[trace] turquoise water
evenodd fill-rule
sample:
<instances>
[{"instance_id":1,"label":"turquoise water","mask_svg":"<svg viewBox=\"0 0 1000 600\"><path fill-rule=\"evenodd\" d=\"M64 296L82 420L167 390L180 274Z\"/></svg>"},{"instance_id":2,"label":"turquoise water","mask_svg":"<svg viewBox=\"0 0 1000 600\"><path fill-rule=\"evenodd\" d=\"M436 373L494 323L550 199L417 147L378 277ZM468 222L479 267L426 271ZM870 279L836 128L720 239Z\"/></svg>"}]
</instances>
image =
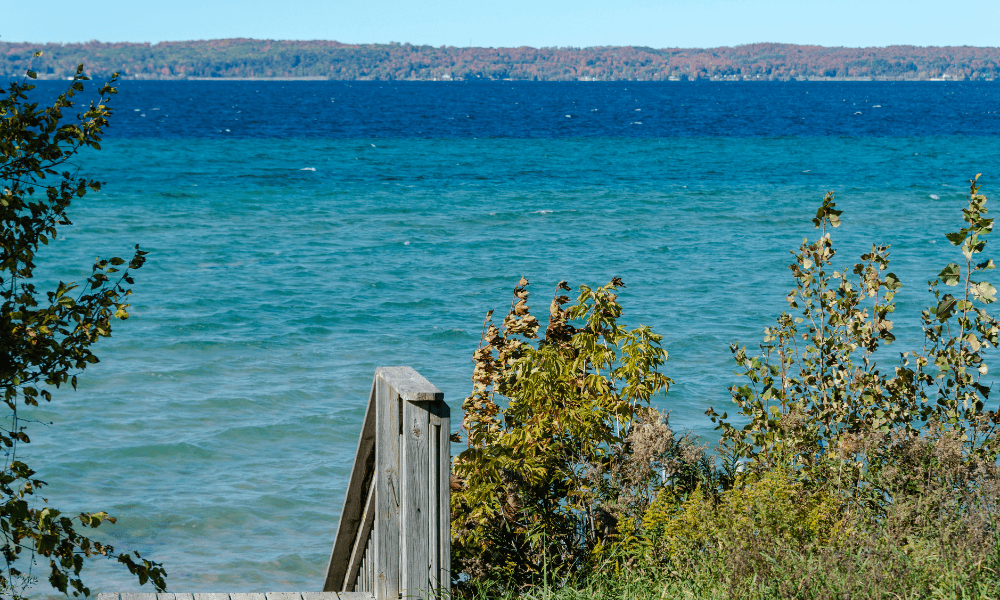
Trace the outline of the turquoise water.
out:
<instances>
[{"instance_id":1,"label":"turquoise water","mask_svg":"<svg viewBox=\"0 0 1000 600\"><path fill-rule=\"evenodd\" d=\"M89 195L70 210L73 222L45 252L42 279L83 279L95 255L127 255L136 242L150 252L146 267L135 273L133 314L98 351L103 361L84 373L78 392L62 391L31 416L52 426L34 425L27 456L51 484L44 495L66 512L106 509L120 519L103 538L165 563L173 591L267 591L320 589L373 372L380 365L411 365L441 389L456 412L470 387L472 353L487 309L506 310L512 288L522 274L532 280L532 309L542 318L558 280L598 286L619 275L629 287L620 295L628 325L648 324L661 333L671 357L664 370L677 384L655 403L672 413L672 425L713 440L706 407L727 407L727 386L736 381L727 345L736 340L753 346L784 304L791 283L788 251L814 232L809 221L825 191L836 192L845 224L833 234L846 264L875 241L893 244L893 269L904 282L897 322L900 350L919 341L914 313L928 301L924 283L957 256L942 235L958 228L969 176L982 171L988 196L1000 178L1000 139L940 136L899 138L423 139L118 139L81 158L81 168L110 182L102 193ZM105 563L88 566L93 591L139 590L123 570Z\"/></svg>"}]
</instances>

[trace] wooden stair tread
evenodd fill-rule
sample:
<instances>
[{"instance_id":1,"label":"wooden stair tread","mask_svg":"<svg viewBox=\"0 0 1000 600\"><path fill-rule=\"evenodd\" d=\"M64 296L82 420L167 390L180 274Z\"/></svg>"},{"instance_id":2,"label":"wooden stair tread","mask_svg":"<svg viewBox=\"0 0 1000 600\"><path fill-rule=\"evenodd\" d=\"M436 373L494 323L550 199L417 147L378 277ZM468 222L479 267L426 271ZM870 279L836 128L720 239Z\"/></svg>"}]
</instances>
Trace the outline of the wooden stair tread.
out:
<instances>
[{"instance_id":1,"label":"wooden stair tread","mask_svg":"<svg viewBox=\"0 0 1000 600\"><path fill-rule=\"evenodd\" d=\"M138 593L122 592L124 593L97 593L97 600L374 600L374 594L369 592L278 592L256 593Z\"/></svg>"}]
</instances>

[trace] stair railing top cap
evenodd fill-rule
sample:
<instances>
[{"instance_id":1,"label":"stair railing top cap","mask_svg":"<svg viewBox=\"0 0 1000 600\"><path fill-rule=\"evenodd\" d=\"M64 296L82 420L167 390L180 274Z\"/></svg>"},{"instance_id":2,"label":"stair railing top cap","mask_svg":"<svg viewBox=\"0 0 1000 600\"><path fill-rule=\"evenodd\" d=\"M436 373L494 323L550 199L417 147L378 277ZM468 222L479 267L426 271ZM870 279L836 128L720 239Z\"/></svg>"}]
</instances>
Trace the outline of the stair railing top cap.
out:
<instances>
[{"instance_id":1,"label":"stair railing top cap","mask_svg":"<svg viewBox=\"0 0 1000 600\"><path fill-rule=\"evenodd\" d=\"M401 366L399 367L377 367L376 376L380 376L387 383L406 401L415 402L438 401L443 400L443 393L410 366Z\"/></svg>"}]
</instances>

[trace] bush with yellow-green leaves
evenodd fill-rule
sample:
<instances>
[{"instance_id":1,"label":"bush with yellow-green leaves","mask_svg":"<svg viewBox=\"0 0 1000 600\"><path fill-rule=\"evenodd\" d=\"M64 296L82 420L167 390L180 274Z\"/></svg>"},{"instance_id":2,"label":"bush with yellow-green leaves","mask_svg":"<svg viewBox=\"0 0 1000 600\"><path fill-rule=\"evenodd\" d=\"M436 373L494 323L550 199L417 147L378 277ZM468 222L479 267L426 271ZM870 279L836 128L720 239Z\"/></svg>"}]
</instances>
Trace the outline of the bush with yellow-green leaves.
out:
<instances>
[{"instance_id":1,"label":"bush with yellow-green leaves","mask_svg":"<svg viewBox=\"0 0 1000 600\"><path fill-rule=\"evenodd\" d=\"M487 318L482 343L475 355L474 389L464 406L468 448L454 460L460 483L453 496L455 590L466 597L765 598L1000 598L1000 446L998 413L988 409L988 362L995 359L1000 323L989 310L997 291L984 277L995 264L982 256L993 225L976 177L962 215L964 226L946 238L962 252L960 262L947 264L929 285L934 303L920 314L925 338L923 348L902 352L894 363L882 348L893 342L894 295L902 284L889 269L889 247L874 245L851 268L838 267L830 230L841 223L832 194L826 195L812 222L821 230L819 240L802 242L791 268L797 286L787 296L789 307L766 332L757 352L734 344L732 351L745 383L730 388L737 418L710 409L707 413L722 434L717 456L709 456L694 438L675 434L649 400L669 387L659 335L644 327L627 331L616 322L623 312L614 293L621 281L594 290L584 286L575 305L556 293L544 338L527 306L527 280L519 282L509 314L498 328Z\"/></svg>"}]
</instances>

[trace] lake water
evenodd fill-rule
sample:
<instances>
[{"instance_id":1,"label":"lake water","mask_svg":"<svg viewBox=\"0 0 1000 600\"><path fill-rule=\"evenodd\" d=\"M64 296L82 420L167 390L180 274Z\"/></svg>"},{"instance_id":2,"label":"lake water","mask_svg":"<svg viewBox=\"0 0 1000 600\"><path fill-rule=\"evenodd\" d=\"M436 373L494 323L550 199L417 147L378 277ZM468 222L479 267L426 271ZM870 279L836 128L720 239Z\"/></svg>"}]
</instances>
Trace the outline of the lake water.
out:
<instances>
[{"instance_id":1,"label":"lake water","mask_svg":"<svg viewBox=\"0 0 1000 600\"><path fill-rule=\"evenodd\" d=\"M777 83L765 84L627 83L123 82L104 150L81 155L79 167L109 184L71 207L72 226L44 251L42 280L81 280L95 256L127 255L136 242L150 252L146 266L135 273L132 317L97 349L103 361L81 376L79 391L64 390L29 416L53 425L33 425L26 457L50 483L44 495L68 513L105 509L120 518L101 537L166 564L171 591L319 590L332 544L373 370L380 365L411 365L443 390L456 415L470 385L473 352L486 310L505 311L519 276L531 279L532 309L543 318L557 281L599 286L620 275L629 287L620 295L627 325L647 324L663 335L670 358L664 370L677 383L656 405L672 412L673 427L714 439L704 409L728 406L727 386L737 381L727 345L734 340L753 346L781 309L791 285L788 251L814 232L809 221L826 190L836 192L844 224L833 236L847 264L874 242L892 244L893 269L904 282L897 313L898 349L920 342L915 315L929 301L924 284L957 255L942 234L958 229L969 177L983 172L984 192L993 196L1000 178L1000 83ZM87 577L93 591L139 590L121 568L96 562ZM51 99L58 84L44 81L38 94Z\"/></svg>"}]
</instances>

